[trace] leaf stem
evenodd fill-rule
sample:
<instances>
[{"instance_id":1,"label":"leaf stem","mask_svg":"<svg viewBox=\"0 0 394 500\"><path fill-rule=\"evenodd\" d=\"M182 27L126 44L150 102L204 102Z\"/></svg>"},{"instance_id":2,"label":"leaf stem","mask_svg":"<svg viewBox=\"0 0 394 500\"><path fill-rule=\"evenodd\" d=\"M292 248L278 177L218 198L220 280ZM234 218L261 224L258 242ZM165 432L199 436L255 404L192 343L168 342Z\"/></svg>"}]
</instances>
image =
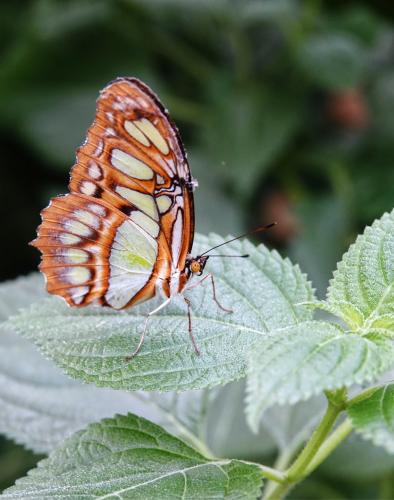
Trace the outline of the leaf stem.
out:
<instances>
[{"instance_id":1,"label":"leaf stem","mask_svg":"<svg viewBox=\"0 0 394 500\"><path fill-rule=\"evenodd\" d=\"M287 475L289 481L293 481L304 476L306 468L313 458L329 433L337 417L342 410L341 406L334 404L330 401L328 401L327 409L318 426L313 433L312 436L297 458L288 470Z\"/></svg>"},{"instance_id":2,"label":"leaf stem","mask_svg":"<svg viewBox=\"0 0 394 500\"><path fill-rule=\"evenodd\" d=\"M343 423L339 425L336 429L324 442L310 463L307 467L305 471L305 475L308 475L316 469L334 450L351 432L353 429L351 421L347 418Z\"/></svg>"},{"instance_id":3,"label":"leaf stem","mask_svg":"<svg viewBox=\"0 0 394 500\"><path fill-rule=\"evenodd\" d=\"M285 473L285 480L275 485L267 494L264 498L267 500L276 500L281 498L298 482L308 475L308 468L314 466L311 470L319 465L324 458L341 442L340 438L344 439L350 431L345 426L340 433L332 438L332 443L328 442L327 448L319 455L318 453L331 430L338 416L344 408L345 404L345 393L339 391L336 393L327 394L328 399L328 403L326 411L319 424L313 433L310 439L293 463Z\"/></svg>"},{"instance_id":4,"label":"leaf stem","mask_svg":"<svg viewBox=\"0 0 394 500\"><path fill-rule=\"evenodd\" d=\"M262 473L262 476L277 483L286 483L287 479L285 473L276 469L266 466L259 464L260 469Z\"/></svg>"}]
</instances>

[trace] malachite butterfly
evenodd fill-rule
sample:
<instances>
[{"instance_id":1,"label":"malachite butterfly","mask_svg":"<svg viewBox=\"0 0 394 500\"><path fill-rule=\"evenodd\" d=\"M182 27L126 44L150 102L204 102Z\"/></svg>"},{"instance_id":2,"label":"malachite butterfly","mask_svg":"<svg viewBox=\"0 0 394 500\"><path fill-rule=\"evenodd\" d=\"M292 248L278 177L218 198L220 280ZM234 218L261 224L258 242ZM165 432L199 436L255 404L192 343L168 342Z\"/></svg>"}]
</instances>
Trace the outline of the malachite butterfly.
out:
<instances>
[{"instance_id":1,"label":"malachite butterfly","mask_svg":"<svg viewBox=\"0 0 394 500\"><path fill-rule=\"evenodd\" d=\"M167 304L170 298L196 285L187 285L192 274L201 275L209 256L203 254L194 258L190 255L194 233L193 191L197 183L191 176L190 170L179 134L167 111L153 92L138 79L122 77L116 79L103 89L98 98L95 119L87 133L87 139L77 151L76 164L72 167L68 194L53 198L48 207L42 211L42 222L38 229L38 237L31 243L42 252L41 272L46 276L48 292L63 297L70 306L81 307L93 304L120 309L127 308L160 294L166 299L152 314ZM189 301L184 297L189 309L189 331L195 350L199 352L192 334ZM217 302L213 277L209 273L198 283L207 278L211 279L214 299L222 309L228 311ZM140 341L133 355L140 351L147 326L147 320Z\"/></svg>"}]
</instances>

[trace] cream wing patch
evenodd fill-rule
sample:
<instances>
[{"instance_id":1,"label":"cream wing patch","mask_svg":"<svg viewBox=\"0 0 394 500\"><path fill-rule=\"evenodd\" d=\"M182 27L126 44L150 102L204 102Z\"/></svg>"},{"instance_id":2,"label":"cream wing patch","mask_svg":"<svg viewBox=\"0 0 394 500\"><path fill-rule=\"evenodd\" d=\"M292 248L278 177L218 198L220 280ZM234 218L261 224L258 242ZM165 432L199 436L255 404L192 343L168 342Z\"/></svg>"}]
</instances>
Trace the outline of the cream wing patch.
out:
<instances>
[{"instance_id":1,"label":"cream wing patch","mask_svg":"<svg viewBox=\"0 0 394 500\"><path fill-rule=\"evenodd\" d=\"M119 149L113 148L111 155L111 164L116 168L124 173L129 176L141 180L149 180L153 178L154 174L153 170L147 165L143 162L139 160L131 155Z\"/></svg>"},{"instance_id":2,"label":"cream wing patch","mask_svg":"<svg viewBox=\"0 0 394 500\"><path fill-rule=\"evenodd\" d=\"M165 195L161 195L163 196L159 196L156 201L160 213L164 213L170 208L172 204L172 200L169 196Z\"/></svg>"},{"instance_id":3,"label":"cream wing patch","mask_svg":"<svg viewBox=\"0 0 394 500\"><path fill-rule=\"evenodd\" d=\"M152 122L145 118L135 121L134 123L138 128L155 146L162 154L167 155L170 150L167 142L159 131L152 123Z\"/></svg>"},{"instance_id":4,"label":"cream wing patch","mask_svg":"<svg viewBox=\"0 0 394 500\"><path fill-rule=\"evenodd\" d=\"M110 306L116 309L123 308L149 280L157 257L157 245L156 240L136 227L131 221L125 220L118 228L114 239L109 258L110 270L109 285L105 297L106 300Z\"/></svg>"},{"instance_id":5,"label":"cream wing patch","mask_svg":"<svg viewBox=\"0 0 394 500\"><path fill-rule=\"evenodd\" d=\"M129 135L145 146L149 146L149 141L145 135L133 124L134 123L126 119L124 126Z\"/></svg>"},{"instance_id":6,"label":"cream wing patch","mask_svg":"<svg viewBox=\"0 0 394 500\"><path fill-rule=\"evenodd\" d=\"M154 219L158 221L158 215L156 205L152 196L144 193L121 186L117 186L115 191L137 208Z\"/></svg>"},{"instance_id":7,"label":"cream wing patch","mask_svg":"<svg viewBox=\"0 0 394 500\"><path fill-rule=\"evenodd\" d=\"M138 211L133 211L130 216L130 219L153 237L156 238L160 232L160 228L157 222L156 222L142 212Z\"/></svg>"}]
</instances>

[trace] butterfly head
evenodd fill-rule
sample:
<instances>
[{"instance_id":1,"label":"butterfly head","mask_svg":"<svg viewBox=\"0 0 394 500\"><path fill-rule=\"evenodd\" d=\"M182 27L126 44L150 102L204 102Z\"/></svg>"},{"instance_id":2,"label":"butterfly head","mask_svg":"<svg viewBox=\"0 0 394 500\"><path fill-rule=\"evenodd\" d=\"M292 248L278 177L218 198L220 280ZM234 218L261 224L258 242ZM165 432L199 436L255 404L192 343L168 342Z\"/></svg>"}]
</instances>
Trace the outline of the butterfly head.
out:
<instances>
[{"instance_id":1,"label":"butterfly head","mask_svg":"<svg viewBox=\"0 0 394 500\"><path fill-rule=\"evenodd\" d=\"M186 267L190 270L191 274L194 274L198 276L202 275L203 272L207 261L209 257L210 256L198 256L196 257L189 257L186 262Z\"/></svg>"}]
</instances>

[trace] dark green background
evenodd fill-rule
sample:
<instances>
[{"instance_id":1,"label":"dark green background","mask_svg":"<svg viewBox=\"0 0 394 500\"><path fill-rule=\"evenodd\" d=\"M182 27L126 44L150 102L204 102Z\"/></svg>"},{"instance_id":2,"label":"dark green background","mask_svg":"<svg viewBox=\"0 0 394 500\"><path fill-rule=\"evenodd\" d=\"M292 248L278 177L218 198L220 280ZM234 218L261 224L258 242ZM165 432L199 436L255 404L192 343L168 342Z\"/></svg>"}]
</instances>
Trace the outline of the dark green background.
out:
<instances>
[{"instance_id":1,"label":"dark green background","mask_svg":"<svg viewBox=\"0 0 394 500\"><path fill-rule=\"evenodd\" d=\"M36 269L39 254L26 243L34 237L40 211L53 195L65 192L75 152L92 120L98 91L113 78L123 75L140 77L158 93L180 128L194 175L201 185L196 194L197 228L200 232L236 233L276 219L280 223L264 240L293 258L310 276L322 297L333 267L345 249L364 226L394 207L394 8L392 2L340 2L276 0L165 0L63 1L38 0L0 3L0 141L2 164L0 186L2 241L0 248L0 280L9 279ZM303 486L302 498L392 498L392 465L386 461L371 477L355 469L338 479L338 470L327 468ZM2 442L0 460L0 487L5 487L34 463L35 458L9 442ZM347 464L357 457L350 450Z\"/></svg>"}]
</instances>

